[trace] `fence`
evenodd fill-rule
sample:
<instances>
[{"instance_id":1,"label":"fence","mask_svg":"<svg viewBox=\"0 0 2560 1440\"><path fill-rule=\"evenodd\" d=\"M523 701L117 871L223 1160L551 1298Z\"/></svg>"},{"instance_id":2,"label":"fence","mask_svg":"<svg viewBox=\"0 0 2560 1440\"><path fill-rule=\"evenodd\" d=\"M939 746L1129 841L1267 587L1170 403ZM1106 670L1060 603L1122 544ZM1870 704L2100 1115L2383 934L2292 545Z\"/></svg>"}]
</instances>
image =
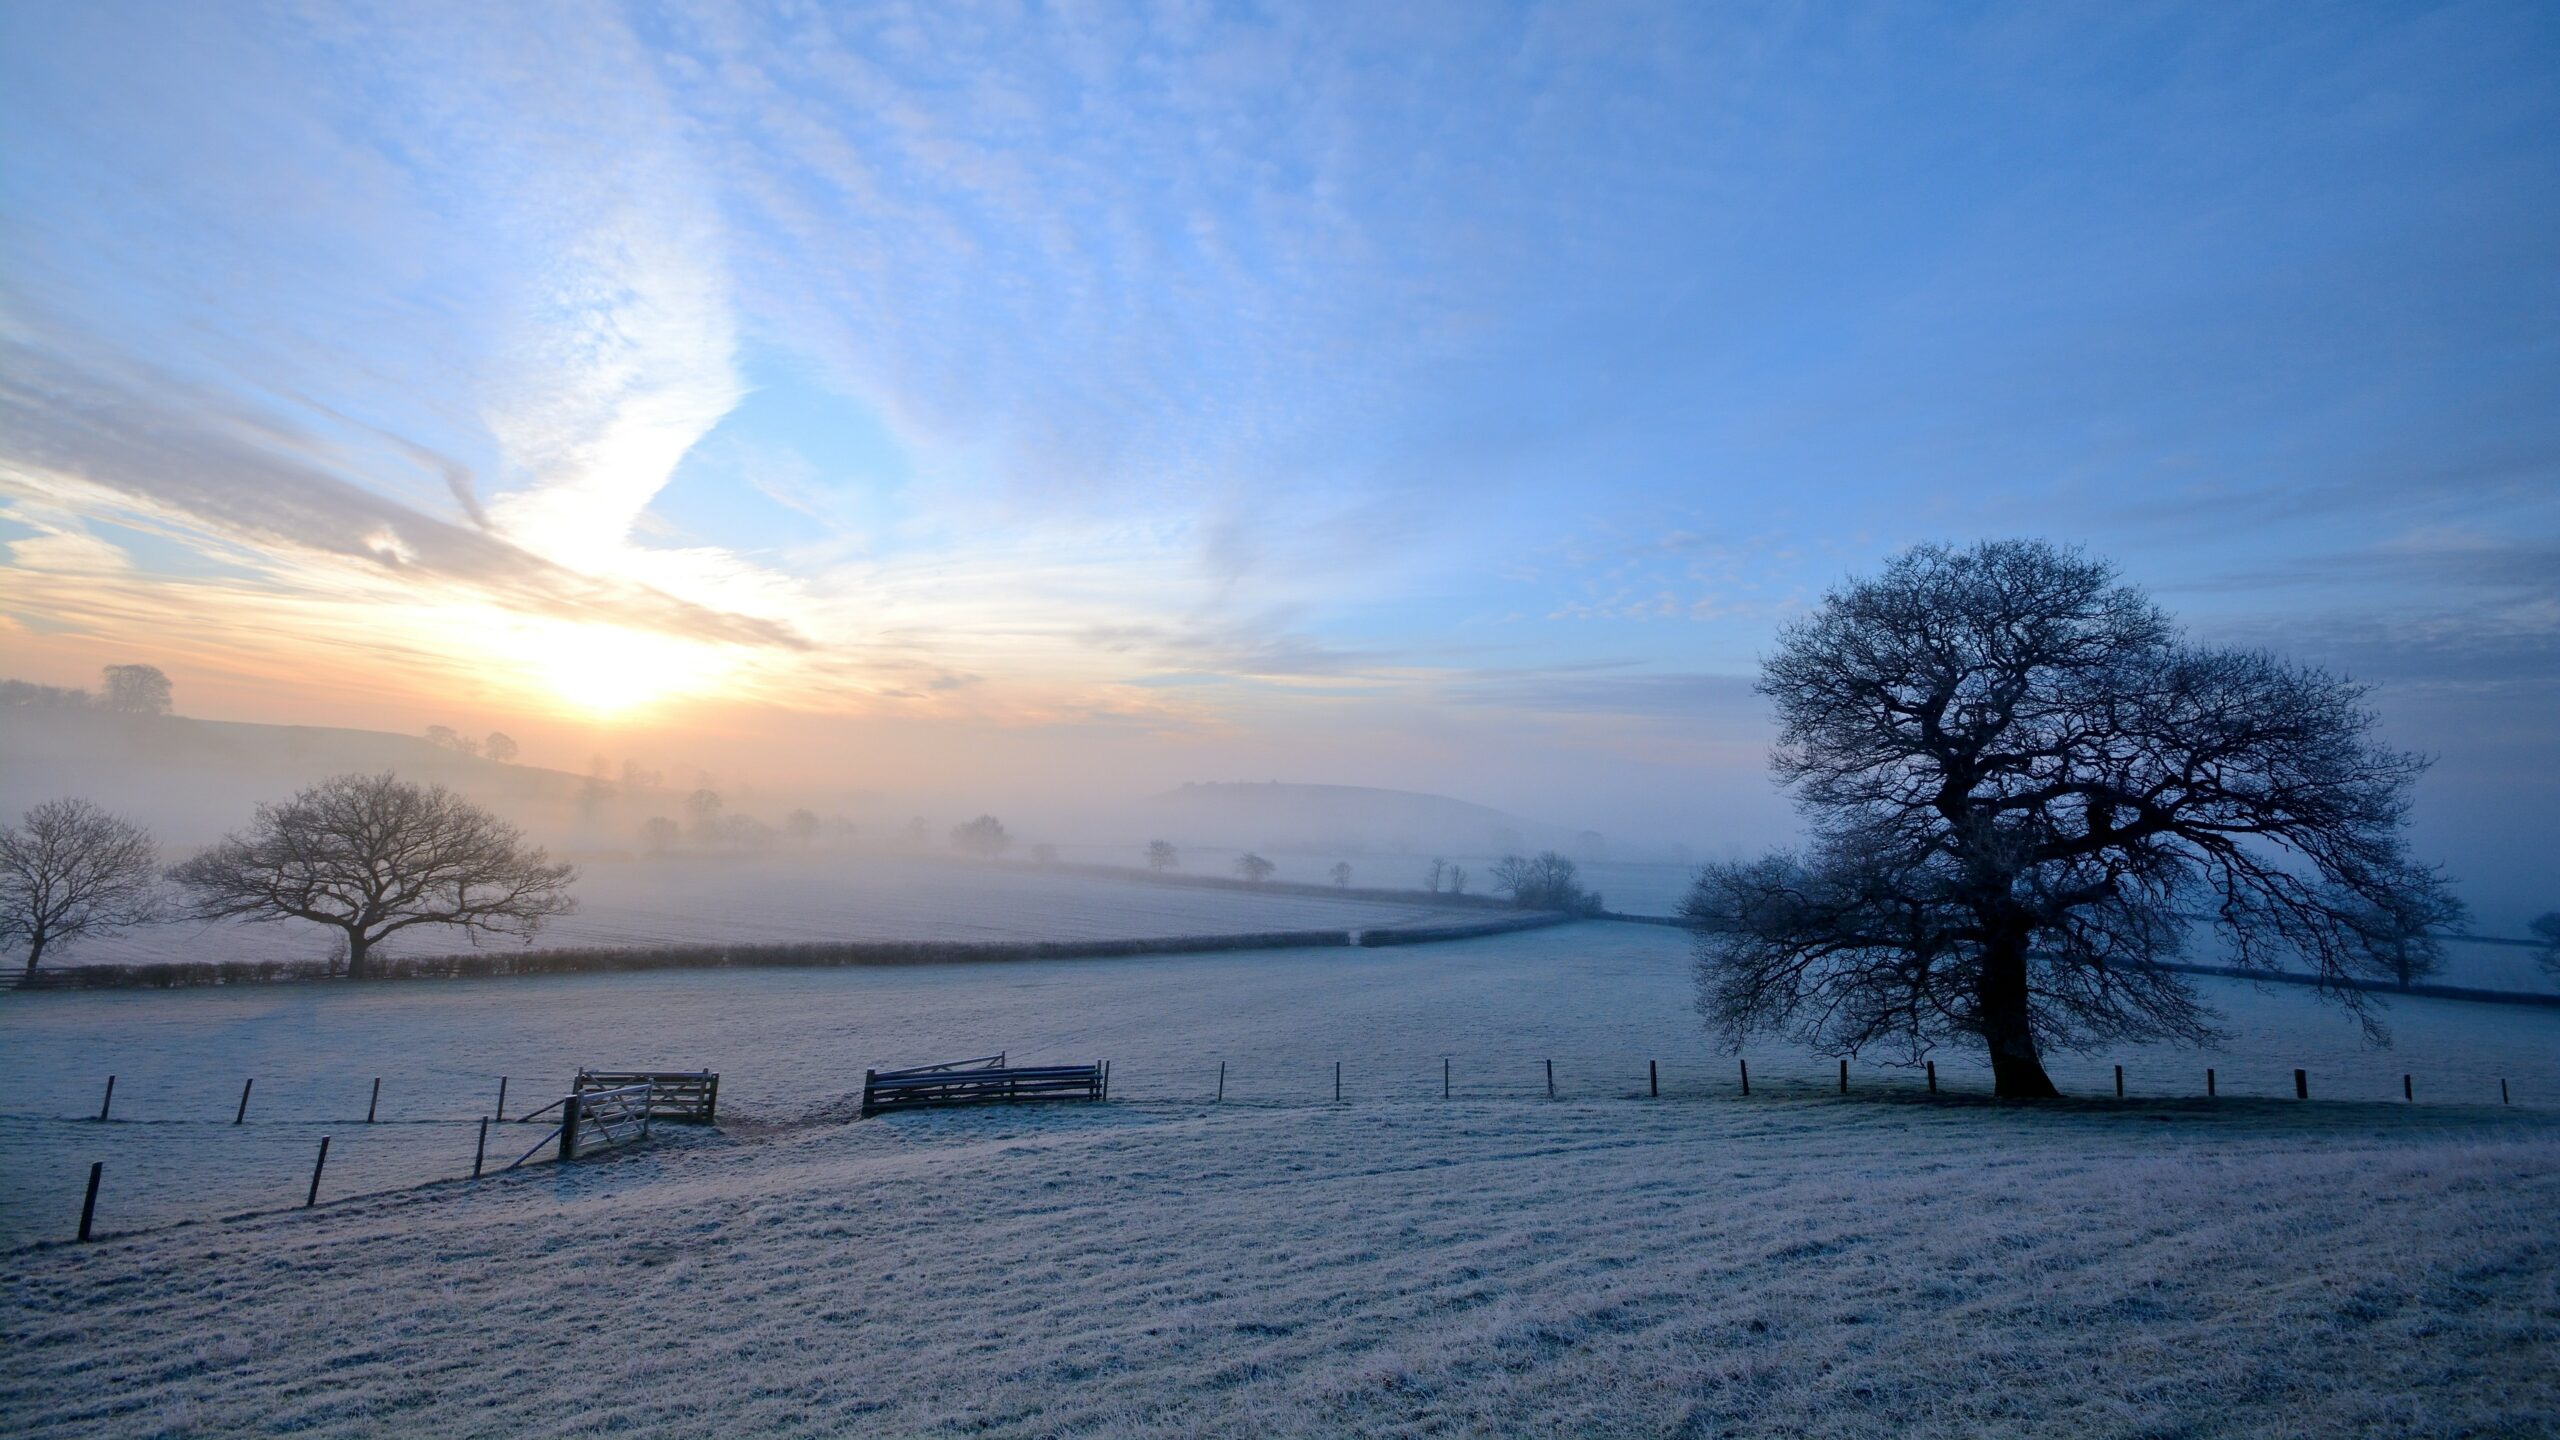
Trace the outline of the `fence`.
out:
<instances>
[{"instance_id":1,"label":"fence","mask_svg":"<svg viewBox=\"0 0 2560 1440\"><path fill-rule=\"evenodd\" d=\"M347 1103L329 1116L290 1115L252 1079L142 1088L143 1104L102 1076L97 1110L65 1115L0 1115L0 1157L10 1178L0 1210L0 1245L121 1231L468 1179L518 1159L559 1155L560 1127L527 1149L520 1138L555 1106L512 1118L402 1115L412 1085L366 1077L343 1085ZM1746 1102L1777 1098L1990 1095L1988 1075L1967 1059L1903 1068L1800 1055L1642 1057L1628 1054L1522 1051L1502 1054L1418 1053L1225 1060L1208 1055L1113 1062L1106 1092L1114 1102L1187 1107L1320 1108L1449 1103ZM2183 1053L2128 1062L2047 1060L2067 1096L2105 1102L2365 1102L2398 1106L2549 1106L2560 1098L2547 1067L2512 1080L2457 1063L2300 1067L2279 1056ZM599 1083L638 1073L694 1082L707 1116L718 1079L703 1072L586 1072L574 1154L596 1154L665 1115L659 1104L693 1104L647 1080L619 1087ZM860 1109L850 1093L804 1119L849 1121ZM506 1080L489 1076L483 1094L498 1095ZM94 1165L104 1172L95 1193L87 1190Z\"/></svg>"}]
</instances>

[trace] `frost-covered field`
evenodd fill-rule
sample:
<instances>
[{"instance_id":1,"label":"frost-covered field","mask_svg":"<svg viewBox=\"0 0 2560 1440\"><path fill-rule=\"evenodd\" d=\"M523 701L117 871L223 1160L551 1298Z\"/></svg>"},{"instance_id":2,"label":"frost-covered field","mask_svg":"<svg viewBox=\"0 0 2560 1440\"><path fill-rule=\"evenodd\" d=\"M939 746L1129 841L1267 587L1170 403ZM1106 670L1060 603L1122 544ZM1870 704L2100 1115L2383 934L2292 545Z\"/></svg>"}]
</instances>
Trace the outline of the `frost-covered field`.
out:
<instances>
[{"instance_id":1,"label":"frost-covered field","mask_svg":"<svg viewBox=\"0 0 2560 1440\"><path fill-rule=\"evenodd\" d=\"M801 855L597 859L581 862L577 914L546 926L542 946L643 946L688 943L785 943L857 940L1031 940L1145 939L1323 928L1365 928L1482 920L1481 909L1443 910L1420 895L1410 904L1209 888L1175 887L1067 871L833 852ZM312 923L161 925L91 942L62 953L61 963L321 959L331 954L335 932ZM448 953L468 943L453 932L424 927L394 936L381 950L392 955Z\"/></svg>"},{"instance_id":2,"label":"frost-covered field","mask_svg":"<svg viewBox=\"0 0 2560 1440\"><path fill-rule=\"evenodd\" d=\"M1741 1103L1416 1101L1289 1109L1173 1103L823 1121L461 1185L7 1258L0 1285L0 1420L11 1435L1076 1435L2531 1436L2560 1425L2560 1272L2550 1218L2560 1201L2560 1126L2538 1111L2190 1102L2044 1109L1796 1097Z\"/></svg>"},{"instance_id":3,"label":"frost-covered field","mask_svg":"<svg viewBox=\"0 0 2560 1440\"><path fill-rule=\"evenodd\" d=\"M1189 1102L1214 1095L1223 1062L1232 1106L1294 1107L1330 1104L1336 1061L1354 1106L1437 1098L1446 1071L1458 1097L1523 1103L1544 1098L1547 1059L1565 1100L1640 1096L1653 1061L1671 1099L1739 1103L1735 1062L1710 1045L1691 1010L1687 947L1680 934L1648 926L1590 924L1428 947L854 969L681 972L346 986L247 986L188 991L1 994L0 1245L69 1233L90 1161L107 1162L100 1224L119 1230L300 1202L320 1135L333 1138L324 1195L341 1196L469 1173L477 1117L491 1112L499 1076L512 1076L511 1114L556 1097L578 1065L720 1070L726 1116L779 1124L848 1113L863 1068L1008 1051L1021 1061L1112 1059L1115 1097L1134 1103ZM2108 1095L2119 1062L2134 1096L2200 1096L2209 1064L2225 1096L2289 1097L2292 1067L2307 1067L2318 1099L2397 1101L2404 1071L2428 1104L2496 1103L2502 1078L2518 1106L2560 1107L2560 1011L2416 999L2392 1006L2396 1049L2367 1050L2354 1024L2300 989L2199 982L2227 1011L2233 1039L2220 1054L2161 1049L2055 1059L2056 1078L2082 1095ZM1749 1052L1758 1094L1816 1092L1836 1083L1828 1061L1766 1045ZM1940 1056L1941 1083L1952 1093L1987 1088L1973 1052ZM1911 1073L1857 1064L1859 1090L1918 1087ZM539 1135L499 1126L490 1149L511 1158ZM115 1124L92 1123L107 1074L116 1074ZM373 1076L385 1079L380 1124L362 1124ZM249 1124L231 1125L243 1078L255 1076Z\"/></svg>"}]
</instances>

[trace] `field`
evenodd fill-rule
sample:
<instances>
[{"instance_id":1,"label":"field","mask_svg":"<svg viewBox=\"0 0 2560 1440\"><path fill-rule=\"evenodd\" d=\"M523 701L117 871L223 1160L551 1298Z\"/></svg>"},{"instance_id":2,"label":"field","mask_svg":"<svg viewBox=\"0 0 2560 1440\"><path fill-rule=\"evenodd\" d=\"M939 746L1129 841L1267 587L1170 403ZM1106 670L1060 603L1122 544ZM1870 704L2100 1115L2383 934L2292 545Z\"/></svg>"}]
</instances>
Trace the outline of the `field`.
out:
<instances>
[{"instance_id":1,"label":"field","mask_svg":"<svg viewBox=\"0 0 2560 1440\"><path fill-rule=\"evenodd\" d=\"M1482 920L1482 910L1443 908L1421 894L1405 902L1167 886L1069 871L832 851L809 855L610 857L580 861L579 912L545 927L538 943L560 947L841 941L1150 939L1322 928L1374 928ZM106 937L64 952L59 963L324 959L331 954L337 932L315 924L288 921L270 924L166 924ZM387 955L446 954L469 943L455 932L423 927L394 936L378 952Z\"/></svg>"},{"instance_id":2,"label":"field","mask_svg":"<svg viewBox=\"0 0 2560 1440\"><path fill-rule=\"evenodd\" d=\"M2065 1088L2104 1098L2120 1062L2133 1098L2026 1109L1988 1104L1971 1055L1943 1054L1935 1102L1914 1073L1858 1064L1846 1099L1825 1059L1755 1048L1751 1099L1692 1017L1682 937L1650 926L1590 924L1441 946L819 971L772 970L9 996L1 1003L0 1244L67 1238L90 1159L107 1162L98 1245L22 1248L0 1262L0 1429L33 1436L313 1430L353 1434L1725 1434L2541 1434L2559 1411L2560 1278L2549 1221L2560 1186L2560 1011L2421 1000L2392 1006L2397 1048L2379 1052L2302 990L2204 981L2232 1031L2222 1052L2135 1050L2058 1062ZM579 1063L720 1069L724 1125L594 1164L461 1181L498 1075L513 1076L513 1112L552 1098ZM1112 1059L1112 1106L854 1119L861 1068L1000 1050L1022 1059ZM334 1140L320 1209L299 1207L319 1135ZM511 1159L540 1129L500 1125L491 1153ZM117 1073L116 1124L91 1121L106 1072ZM2288 1100L2293 1066L2309 1069L2319 1104ZM361 1123L373 1076L385 1077L382 1123ZM247 1125L229 1123L246 1076L258 1077Z\"/></svg>"}]
</instances>

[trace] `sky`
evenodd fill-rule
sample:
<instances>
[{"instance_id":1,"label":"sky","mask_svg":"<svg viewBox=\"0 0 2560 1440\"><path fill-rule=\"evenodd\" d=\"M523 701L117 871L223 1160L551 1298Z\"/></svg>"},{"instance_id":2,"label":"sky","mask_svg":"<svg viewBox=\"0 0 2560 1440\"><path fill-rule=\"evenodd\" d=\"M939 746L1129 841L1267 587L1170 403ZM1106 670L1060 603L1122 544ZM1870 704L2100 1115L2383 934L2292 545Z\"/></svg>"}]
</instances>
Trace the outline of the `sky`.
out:
<instances>
[{"instance_id":1,"label":"sky","mask_svg":"<svg viewBox=\"0 0 2560 1440\"><path fill-rule=\"evenodd\" d=\"M2560 898L2560 11L2546 5L624 5L15 3L0 16L0 674L80 685L108 662L161 664L187 714L404 730L503 728L562 769L601 753L897 793L1046 793L1096 804L1200 778L1402 785L1713 852L1784 838L1753 671L1785 621L1912 542L2028 535L2088 546L2213 642L2262 645L2371 683L2388 740L2438 756L2414 821L2495 920Z\"/></svg>"}]
</instances>

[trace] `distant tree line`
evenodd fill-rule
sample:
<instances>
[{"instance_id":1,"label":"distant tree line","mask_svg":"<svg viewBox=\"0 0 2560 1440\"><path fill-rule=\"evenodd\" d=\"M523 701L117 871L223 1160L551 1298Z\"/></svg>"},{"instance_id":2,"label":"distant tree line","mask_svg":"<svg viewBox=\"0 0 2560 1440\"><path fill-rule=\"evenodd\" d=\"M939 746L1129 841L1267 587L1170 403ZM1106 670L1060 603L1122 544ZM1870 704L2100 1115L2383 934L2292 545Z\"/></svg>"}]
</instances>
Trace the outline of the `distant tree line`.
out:
<instances>
[{"instance_id":1,"label":"distant tree line","mask_svg":"<svg viewBox=\"0 0 2560 1440\"><path fill-rule=\"evenodd\" d=\"M173 687L165 673L149 664L118 664L103 667L101 690L95 693L74 687L57 687L16 679L0 679L0 709L59 710L93 709L117 713L166 716L172 714Z\"/></svg>"}]
</instances>

